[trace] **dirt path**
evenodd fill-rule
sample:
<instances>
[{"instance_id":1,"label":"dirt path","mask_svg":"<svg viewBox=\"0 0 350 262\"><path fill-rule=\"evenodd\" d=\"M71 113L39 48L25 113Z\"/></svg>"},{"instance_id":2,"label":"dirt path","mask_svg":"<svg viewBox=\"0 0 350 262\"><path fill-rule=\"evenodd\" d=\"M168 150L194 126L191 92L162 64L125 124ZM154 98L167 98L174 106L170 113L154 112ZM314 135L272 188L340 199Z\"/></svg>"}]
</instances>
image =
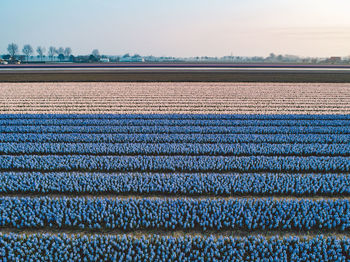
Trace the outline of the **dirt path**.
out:
<instances>
[{"instance_id":1,"label":"dirt path","mask_svg":"<svg viewBox=\"0 0 350 262\"><path fill-rule=\"evenodd\" d=\"M194 236L207 237L212 236L216 238L223 237L246 237L253 236L251 237L261 236L267 238L267 239L275 237L279 238L290 237L294 237L310 239L321 235L325 237L335 237L339 239L350 237L350 232L324 231L319 230L307 231L287 231L277 230L265 231L259 230L255 231L231 230L219 231L208 230L204 232L192 230L188 231L184 231L178 230L174 231L154 230L136 230L132 231L114 230L103 230L59 229L21 229L23 230L8 228L0 228L0 234L12 234L10 233L31 235L32 234L44 234L57 235L61 234L74 235L88 235L88 236L97 234L100 235L126 235L138 238L156 235L168 237L177 237Z\"/></svg>"},{"instance_id":2,"label":"dirt path","mask_svg":"<svg viewBox=\"0 0 350 262\"><path fill-rule=\"evenodd\" d=\"M302 196L280 195L272 195L270 196L264 195L224 196L197 195L178 195L150 194L110 194L112 193L100 194L87 193L77 194L53 193L11 193L5 194L1 192L0 197L20 198L27 197L32 198L45 197L49 197L54 199L67 198L73 199L74 198L80 198L97 199L101 198L114 200L115 199L120 199L124 200L129 199L153 199L170 200L183 199L206 200L206 199L213 200L229 200L236 199L240 200L247 199L253 199L257 200L270 199L281 201L282 200L311 200L315 201L320 200L350 200L350 195L345 196L344 194L332 196Z\"/></svg>"}]
</instances>

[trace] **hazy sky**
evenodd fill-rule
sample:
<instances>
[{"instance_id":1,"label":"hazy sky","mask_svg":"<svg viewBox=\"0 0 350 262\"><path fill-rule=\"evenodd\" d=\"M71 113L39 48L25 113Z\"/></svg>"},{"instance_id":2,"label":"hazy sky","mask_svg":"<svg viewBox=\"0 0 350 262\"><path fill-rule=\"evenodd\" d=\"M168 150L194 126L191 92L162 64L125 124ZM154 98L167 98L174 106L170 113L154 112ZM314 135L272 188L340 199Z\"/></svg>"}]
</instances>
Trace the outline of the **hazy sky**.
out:
<instances>
[{"instance_id":1,"label":"hazy sky","mask_svg":"<svg viewBox=\"0 0 350 262\"><path fill-rule=\"evenodd\" d=\"M35 47L39 45L71 47L74 54L89 54L94 47L104 54L138 53L143 55L192 56L218 56L229 55L266 56L271 52L282 54L294 54L304 56L329 56L333 55L346 56L350 55L350 0L345 0L0 0L0 53L5 53L8 43L15 42L21 47L28 43Z\"/></svg>"}]
</instances>

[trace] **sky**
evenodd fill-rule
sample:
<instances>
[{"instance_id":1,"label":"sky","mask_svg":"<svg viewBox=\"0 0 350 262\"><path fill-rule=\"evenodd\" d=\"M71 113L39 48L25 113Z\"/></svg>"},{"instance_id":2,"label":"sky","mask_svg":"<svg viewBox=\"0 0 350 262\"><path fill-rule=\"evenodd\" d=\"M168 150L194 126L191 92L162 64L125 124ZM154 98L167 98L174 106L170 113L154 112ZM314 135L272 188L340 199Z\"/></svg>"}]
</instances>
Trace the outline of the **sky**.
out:
<instances>
[{"instance_id":1,"label":"sky","mask_svg":"<svg viewBox=\"0 0 350 262\"><path fill-rule=\"evenodd\" d=\"M24 44L30 44L35 48L39 46L71 47L74 54L90 54L93 49L99 49L101 54L120 55L125 53L146 55L188 57L195 56L267 56L272 52L276 54L292 54L307 57L350 56L350 0L344 0L29 0L0 0L0 54L5 53L9 42L17 43L21 50Z\"/></svg>"}]
</instances>

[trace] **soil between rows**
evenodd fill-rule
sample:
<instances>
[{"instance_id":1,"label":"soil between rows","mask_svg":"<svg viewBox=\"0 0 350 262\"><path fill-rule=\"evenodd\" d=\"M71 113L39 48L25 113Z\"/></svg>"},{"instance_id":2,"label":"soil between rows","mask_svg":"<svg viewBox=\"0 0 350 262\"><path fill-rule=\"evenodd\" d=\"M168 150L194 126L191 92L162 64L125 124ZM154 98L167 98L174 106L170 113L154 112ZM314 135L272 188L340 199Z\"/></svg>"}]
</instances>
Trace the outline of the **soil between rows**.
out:
<instances>
[{"instance_id":1,"label":"soil between rows","mask_svg":"<svg viewBox=\"0 0 350 262\"><path fill-rule=\"evenodd\" d=\"M136 199L163 200L176 200L180 199L195 200L243 200L247 199L254 200L264 200L266 199L279 201L288 200L310 200L314 201L327 200L350 200L350 192L347 194L322 194L318 195L304 194L305 195L281 194L248 194L222 195L204 194L206 195L194 194L175 194L157 193L153 194L141 193L116 193L114 194L110 192L102 193L95 193L91 192L87 193L42 193L20 192L7 192L9 193L0 192L0 198L4 197L9 198L32 198L49 197L55 199L65 198L72 199L76 198L97 199L108 199L112 200L121 199L121 200Z\"/></svg>"},{"instance_id":2,"label":"soil between rows","mask_svg":"<svg viewBox=\"0 0 350 262\"><path fill-rule=\"evenodd\" d=\"M35 71L15 72L0 72L0 82L274 82L297 83L350 83L350 72L338 71L327 72L321 71L305 72L275 72L267 70L256 72L252 71L220 72L210 72L206 71L200 72L122 72L110 71L96 72L92 71L84 72L68 72L63 70L61 71L39 72Z\"/></svg>"},{"instance_id":3,"label":"soil between rows","mask_svg":"<svg viewBox=\"0 0 350 262\"><path fill-rule=\"evenodd\" d=\"M209 237L211 236L215 238L224 237L236 237L240 238L245 237L253 237L260 236L266 238L266 239L277 238L281 239L285 237L297 237L303 239L309 239L321 236L326 237L335 237L339 239L348 238L350 237L350 232L343 232L324 230L296 231L284 230L227 230L223 231L207 230L205 232L197 230L174 230L174 231L154 229L148 230L130 230L126 231L122 230L110 230L76 229L39 228L23 229L11 228L5 227L7 228L0 228L0 234L23 234L27 235L38 234L60 235L65 234L70 236L75 235L83 236L103 235L107 236L112 235L126 235L133 238L150 237L153 235L157 235L163 237L183 237L190 236Z\"/></svg>"}]
</instances>

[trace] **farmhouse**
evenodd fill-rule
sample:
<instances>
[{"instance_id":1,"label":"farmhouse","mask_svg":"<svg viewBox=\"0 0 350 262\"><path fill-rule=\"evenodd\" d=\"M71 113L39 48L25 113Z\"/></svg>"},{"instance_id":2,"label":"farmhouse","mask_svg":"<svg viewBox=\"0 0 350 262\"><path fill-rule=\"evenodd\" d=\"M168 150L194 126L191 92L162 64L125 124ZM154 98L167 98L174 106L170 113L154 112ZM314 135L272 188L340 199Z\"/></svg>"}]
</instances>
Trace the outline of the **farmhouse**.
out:
<instances>
[{"instance_id":1,"label":"farmhouse","mask_svg":"<svg viewBox=\"0 0 350 262\"><path fill-rule=\"evenodd\" d=\"M118 60L121 62L143 62L145 61L144 58L139 55L129 56L130 55L125 55Z\"/></svg>"}]
</instances>

